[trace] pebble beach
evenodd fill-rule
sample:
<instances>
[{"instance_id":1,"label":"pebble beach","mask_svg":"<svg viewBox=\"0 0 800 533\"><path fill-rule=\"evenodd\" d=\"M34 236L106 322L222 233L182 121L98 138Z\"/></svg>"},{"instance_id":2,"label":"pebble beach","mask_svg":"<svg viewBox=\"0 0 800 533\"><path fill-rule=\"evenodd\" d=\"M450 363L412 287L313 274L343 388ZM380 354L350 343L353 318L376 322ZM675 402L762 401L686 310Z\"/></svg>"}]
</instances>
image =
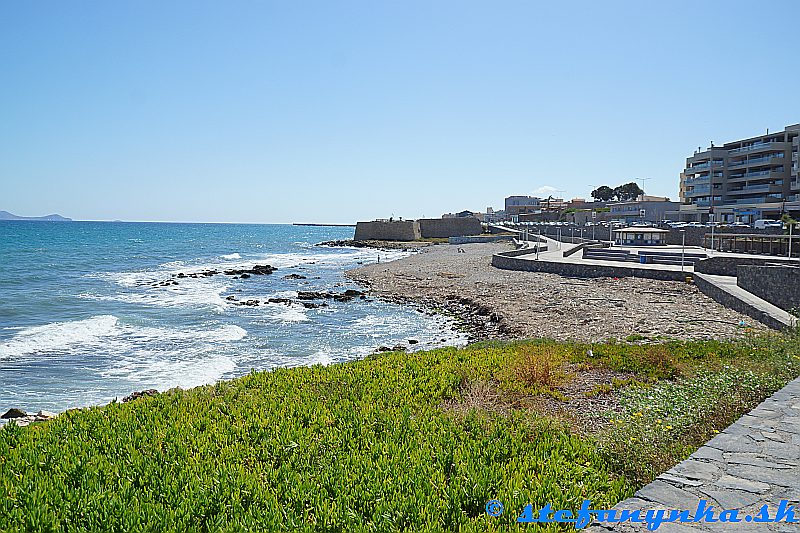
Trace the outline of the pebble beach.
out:
<instances>
[{"instance_id":1,"label":"pebble beach","mask_svg":"<svg viewBox=\"0 0 800 533\"><path fill-rule=\"evenodd\" d=\"M500 270L490 265L492 254L513 249L509 243L457 245L439 245L422 248L419 253L399 260L364 266L347 272L348 277L369 288L372 296L397 301L406 301L446 310L463 317L473 339L546 338L587 342L598 342L610 339L674 340L736 338L755 332L767 331L766 327L749 317L726 308L707 297L691 284L634 278L567 278L554 274Z\"/></svg>"}]
</instances>

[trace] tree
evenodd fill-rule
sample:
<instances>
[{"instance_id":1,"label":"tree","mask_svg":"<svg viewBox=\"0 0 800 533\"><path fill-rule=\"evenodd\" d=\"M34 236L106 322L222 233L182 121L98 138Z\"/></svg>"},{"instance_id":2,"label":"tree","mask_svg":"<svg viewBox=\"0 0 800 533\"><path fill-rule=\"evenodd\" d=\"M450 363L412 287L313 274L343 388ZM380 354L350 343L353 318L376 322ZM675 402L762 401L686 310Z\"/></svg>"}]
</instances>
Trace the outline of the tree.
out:
<instances>
[{"instance_id":1,"label":"tree","mask_svg":"<svg viewBox=\"0 0 800 533\"><path fill-rule=\"evenodd\" d=\"M614 196L616 197L618 201L626 201L635 200L639 196L644 194L644 192L635 182L631 182L626 184L621 185L613 189Z\"/></svg>"},{"instance_id":2,"label":"tree","mask_svg":"<svg viewBox=\"0 0 800 533\"><path fill-rule=\"evenodd\" d=\"M614 189L608 186L604 185L599 187L591 192L591 196L595 199L599 201L610 201L614 197L615 193Z\"/></svg>"}]
</instances>

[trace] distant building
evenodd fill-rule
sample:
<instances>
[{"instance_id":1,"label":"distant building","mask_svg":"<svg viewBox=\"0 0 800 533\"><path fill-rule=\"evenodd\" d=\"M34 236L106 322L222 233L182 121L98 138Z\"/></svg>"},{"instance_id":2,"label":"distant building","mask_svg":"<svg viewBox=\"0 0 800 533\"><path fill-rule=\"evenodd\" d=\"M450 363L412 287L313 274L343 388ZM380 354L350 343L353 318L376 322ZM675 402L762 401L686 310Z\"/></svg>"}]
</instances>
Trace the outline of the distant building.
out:
<instances>
[{"instance_id":1,"label":"distant building","mask_svg":"<svg viewBox=\"0 0 800 533\"><path fill-rule=\"evenodd\" d=\"M542 199L538 197L528 196L510 196L505 198L505 209L506 215L509 219L516 220L519 215L523 214L540 212Z\"/></svg>"},{"instance_id":2,"label":"distant building","mask_svg":"<svg viewBox=\"0 0 800 533\"><path fill-rule=\"evenodd\" d=\"M786 127L782 132L768 133L750 138L727 143L720 147L712 146L687 158L681 181L681 204L674 217L683 221L709 221L709 215L714 214L717 221L728 222L740 221L750 223L758 219L778 219L784 212L800 217L800 164L797 159L800 148L800 123Z\"/></svg>"},{"instance_id":3,"label":"distant building","mask_svg":"<svg viewBox=\"0 0 800 533\"><path fill-rule=\"evenodd\" d=\"M484 217L483 221L487 223L493 223L500 222L506 220L506 211L504 210L495 211L492 207L488 207Z\"/></svg>"},{"instance_id":4,"label":"distant building","mask_svg":"<svg viewBox=\"0 0 800 533\"><path fill-rule=\"evenodd\" d=\"M656 197L644 195L637 200L624 202L612 202L607 204L609 210L609 218L612 220L620 220L626 223L633 223L638 221L647 222L658 222L667 219L667 213L678 209L680 202L673 202L664 197Z\"/></svg>"}]
</instances>

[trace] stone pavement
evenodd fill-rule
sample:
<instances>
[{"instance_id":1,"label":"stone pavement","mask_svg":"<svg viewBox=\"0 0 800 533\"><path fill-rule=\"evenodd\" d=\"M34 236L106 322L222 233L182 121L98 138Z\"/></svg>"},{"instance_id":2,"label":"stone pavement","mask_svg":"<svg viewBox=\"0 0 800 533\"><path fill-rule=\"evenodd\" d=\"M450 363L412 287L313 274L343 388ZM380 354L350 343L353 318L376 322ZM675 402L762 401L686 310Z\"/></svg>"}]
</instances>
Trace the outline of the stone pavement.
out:
<instances>
[{"instance_id":1,"label":"stone pavement","mask_svg":"<svg viewBox=\"0 0 800 533\"><path fill-rule=\"evenodd\" d=\"M718 514L723 509L740 509L741 523L665 523L657 530L665 533L691 531L800 532L800 523L757 523L745 521L748 514L755 516L762 505L768 504L772 515L782 499L795 507L795 516L800 521L800 378L797 378L708 442L689 457L641 489L631 498L619 503L614 509L642 510L655 509L696 509L700 500L705 498ZM587 531L598 533L610 531L633 532L647 531L646 524L603 524L590 527Z\"/></svg>"}]
</instances>

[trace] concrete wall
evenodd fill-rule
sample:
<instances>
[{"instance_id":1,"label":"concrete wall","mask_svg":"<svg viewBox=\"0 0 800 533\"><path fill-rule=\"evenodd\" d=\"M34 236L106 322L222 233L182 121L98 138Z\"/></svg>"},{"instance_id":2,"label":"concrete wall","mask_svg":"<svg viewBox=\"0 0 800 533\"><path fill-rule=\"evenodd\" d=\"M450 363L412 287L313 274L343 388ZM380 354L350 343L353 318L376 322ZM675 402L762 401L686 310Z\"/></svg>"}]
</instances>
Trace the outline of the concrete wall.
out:
<instances>
[{"instance_id":1,"label":"concrete wall","mask_svg":"<svg viewBox=\"0 0 800 533\"><path fill-rule=\"evenodd\" d=\"M771 315L744 301L707 280L701 275L694 277L694 284L702 293L724 306L755 319L773 329L782 330L786 328L786 325L771 316Z\"/></svg>"},{"instance_id":2,"label":"concrete wall","mask_svg":"<svg viewBox=\"0 0 800 533\"><path fill-rule=\"evenodd\" d=\"M356 227L354 240L358 241L369 240L408 241L418 240L421 236L419 223L415 221L373 221L371 222L358 222Z\"/></svg>"},{"instance_id":3,"label":"concrete wall","mask_svg":"<svg viewBox=\"0 0 800 533\"><path fill-rule=\"evenodd\" d=\"M798 265L797 259L792 261L785 259L776 258L765 259L753 257L723 256L717 256L702 260L696 263L694 268L695 272L716 275L730 276L737 277L739 266L748 265L764 266L777 264L780 265Z\"/></svg>"},{"instance_id":4,"label":"concrete wall","mask_svg":"<svg viewBox=\"0 0 800 533\"><path fill-rule=\"evenodd\" d=\"M738 268L737 285L764 300L784 310L800 309L800 265L792 266L772 266L740 265Z\"/></svg>"},{"instance_id":5,"label":"concrete wall","mask_svg":"<svg viewBox=\"0 0 800 533\"><path fill-rule=\"evenodd\" d=\"M748 234L771 235L778 235L783 234L783 230L779 228L767 228L763 230L755 230L751 228L715 228L714 234ZM703 246L704 235L711 235L711 228L698 228L688 227L683 229L685 230L687 246ZM680 229L672 229L667 236L667 244L677 245L681 244L682 235Z\"/></svg>"},{"instance_id":6,"label":"concrete wall","mask_svg":"<svg viewBox=\"0 0 800 533\"><path fill-rule=\"evenodd\" d=\"M639 269L635 267L594 265L578 263L552 262L541 260L522 259L512 256L508 253L493 254L491 265L499 269L552 273L567 277L583 277L587 278L602 277L633 277L653 279L668 281L685 281L687 274L679 271L648 269Z\"/></svg>"},{"instance_id":7,"label":"concrete wall","mask_svg":"<svg viewBox=\"0 0 800 533\"><path fill-rule=\"evenodd\" d=\"M479 220L474 217L461 217L457 218L423 219L418 220L421 236L423 238L444 238L475 235L480 235L482 232L482 226Z\"/></svg>"}]
</instances>

